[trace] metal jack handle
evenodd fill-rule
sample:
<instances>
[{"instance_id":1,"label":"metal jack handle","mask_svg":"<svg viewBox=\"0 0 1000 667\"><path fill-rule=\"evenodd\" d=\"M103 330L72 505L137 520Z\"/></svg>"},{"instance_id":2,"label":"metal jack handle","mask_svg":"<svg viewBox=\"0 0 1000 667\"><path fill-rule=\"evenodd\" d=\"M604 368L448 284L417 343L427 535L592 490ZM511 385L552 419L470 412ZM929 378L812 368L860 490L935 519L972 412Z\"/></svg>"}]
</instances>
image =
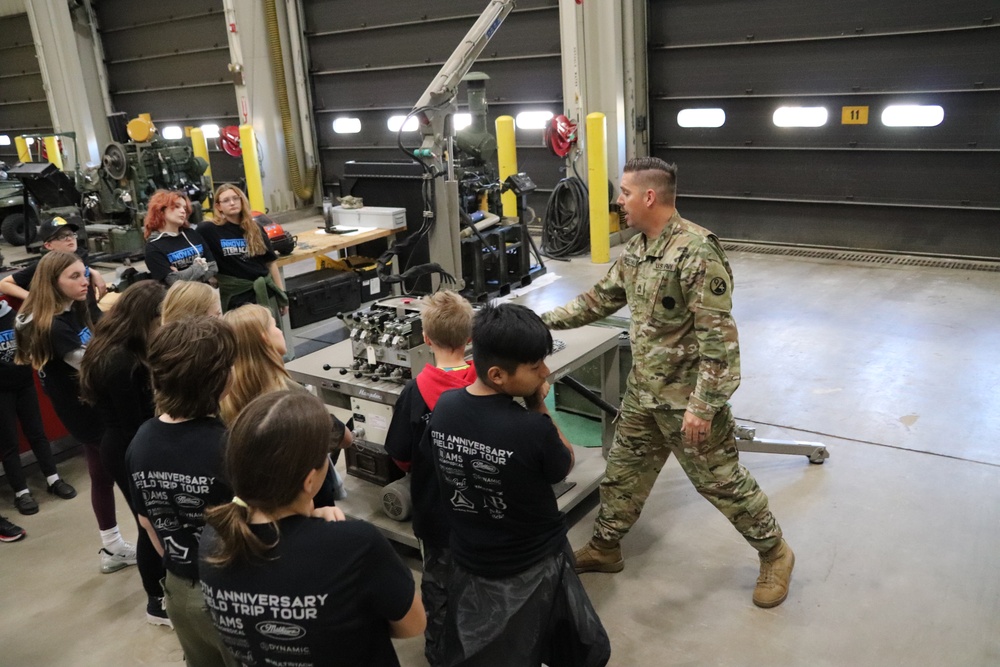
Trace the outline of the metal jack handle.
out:
<instances>
[{"instance_id":1,"label":"metal jack handle","mask_svg":"<svg viewBox=\"0 0 1000 667\"><path fill-rule=\"evenodd\" d=\"M816 442L762 439L756 438L756 433L754 428L741 425L736 425L734 433L739 451L748 452L770 453L806 456L811 464L822 464L830 455L824 444ZM585 399L614 417L617 417L618 409L593 392L577 380L569 376L565 376L558 381L576 392Z\"/></svg>"}]
</instances>

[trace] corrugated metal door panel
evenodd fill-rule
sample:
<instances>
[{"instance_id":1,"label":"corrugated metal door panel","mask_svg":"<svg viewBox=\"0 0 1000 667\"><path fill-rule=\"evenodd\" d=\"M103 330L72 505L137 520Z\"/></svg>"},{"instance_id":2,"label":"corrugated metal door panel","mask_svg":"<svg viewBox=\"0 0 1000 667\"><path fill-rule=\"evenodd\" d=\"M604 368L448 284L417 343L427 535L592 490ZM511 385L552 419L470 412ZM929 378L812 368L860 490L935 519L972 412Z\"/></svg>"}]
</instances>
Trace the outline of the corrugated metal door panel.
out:
<instances>
[{"instance_id":1,"label":"corrugated metal door panel","mask_svg":"<svg viewBox=\"0 0 1000 667\"><path fill-rule=\"evenodd\" d=\"M0 160L12 165L18 159L14 137L28 132L43 134L52 131L52 123L27 14L17 14L0 18L0 34L3 38L0 48L0 135L8 137L5 141L0 143Z\"/></svg>"},{"instance_id":2,"label":"corrugated metal door panel","mask_svg":"<svg viewBox=\"0 0 1000 667\"><path fill-rule=\"evenodd\" d=\"M232 80L227 68L230 58L222 0L174 0L157 3L141 3L141 9L134 0L97 0L94 4L105 60L112 103L116 111L125 112L130 119L141 113L150 113L157 127L214 124L221 126L240 124ZM216 148L213 140L209 139L210 160L215 182L238 181L243 173L241 160L229 156Z\"/></svg>"},{"instance_id":3,"label":"corrugated metal door panel","mask_svg":"<svg viewBox=\"0 0 1000 667\"><path fill-rule=\"evenodd\" d=\"M995 1L947 2L893 0L879 3L850 0L832 5L799 0L719 1L652 0L648 2L649 77L652 153L679 163L679 204L684 214L728 237L887 250L1000 256L1000 183L994 178L1000 167L1000 127L996 111L1000 97L1000 19ZM944 121L932 127L887 127L881 113L889 105L940 105ZM776 127L772 114L781 106L823 107L829 117L820 127ZM680 128L678 112L694 108L723 108L726 122L718 128Z\"/></svg>"},{"instance_id":4,"label":"corrugated metal door panel","mask_svg":"<svg viewBox=\"0 0 1000 667\"><path fill-rule=\"evenodd\" d=\"M338 195L345 161L406 160L397 147L397 135L386 127L389 116L407 114L487 4L487 0L459 3L448 0L431 0L419 3L387 0L359 3L348 0L304 0L304 20L310 60L310 75L325 190ZM520 1L472 68L488 74L487 92L490 124L499 115L539 109L562 113L562 79L557 0ZM519 167L528 172L541 189L551 188L561 175L562 162L541 147L541 131L517 131ZM362 129L358 134L336 134L331 127L334 120L341 117L359 118ZM420 141L418 134L405 133L404 142L415 147ZM465 86L458 93L459 112L465 111Z\"/></svg>"},{"instance_id":5,"label":"corrugated metal door panel","mask_svg":"<svg viewBox=\"0 0 1000 667\"><path fill-rule=\"evenodd\" d=\"M715 0L708 2L701 0L654 0L650 5L650 44L688 45L756 40L830 37L877 33L935 30L989 24L998 19L996 3L961 0L941 0L937 2L902 3L897 1L844 0L834 3L805 2L801 0Z\"/></svg>"}]
</instances>

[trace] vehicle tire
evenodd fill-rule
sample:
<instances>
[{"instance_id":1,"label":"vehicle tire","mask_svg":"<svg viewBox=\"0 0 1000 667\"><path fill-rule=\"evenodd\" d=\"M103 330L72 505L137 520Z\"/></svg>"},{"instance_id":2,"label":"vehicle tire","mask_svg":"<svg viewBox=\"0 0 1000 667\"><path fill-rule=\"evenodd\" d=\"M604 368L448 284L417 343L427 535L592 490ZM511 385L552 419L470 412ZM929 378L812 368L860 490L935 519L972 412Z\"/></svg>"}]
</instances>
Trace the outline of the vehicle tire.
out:
<instances>
[{"instance_id":1,"label":"vehicle tire","mask_svg":"<svg viewBox=\"0 0 1000 667\"><path fill-rule=\"evenodd\" d=\"M23 213L13 213L3 219L0 232L5 240L12 245L17 246L24 246L32 241L37 231L36 227L32 227L32 235L30 239L25 239L26 220Z\"/></svg>"}]
</instances>

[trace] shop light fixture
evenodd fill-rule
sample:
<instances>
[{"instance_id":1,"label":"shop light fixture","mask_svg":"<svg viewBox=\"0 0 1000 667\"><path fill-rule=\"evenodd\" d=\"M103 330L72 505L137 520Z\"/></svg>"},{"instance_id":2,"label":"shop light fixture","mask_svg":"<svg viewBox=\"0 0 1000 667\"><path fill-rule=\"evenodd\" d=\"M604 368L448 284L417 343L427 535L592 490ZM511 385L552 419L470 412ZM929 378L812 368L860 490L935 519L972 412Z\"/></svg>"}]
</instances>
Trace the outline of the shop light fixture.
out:
<instances>
[{"instance_id":1,"label":"shop light fixture","mask_svg":"<svg viewBox=\"0 0 1000 667\"><path fill-rule=\"evenodd\" d=\"M206 139L215 138L219 138L219 126L216 124L205 124L200 127Z\"/></svg>"},{"instance_id":2,"label":"shop light fixture","mask_svg":"<svg viewBox=\"0 0 1000 667\"><path fill-rule=\"evenodd\" d=\"M175 140L183 137L183 129L179 126L172 125L164 127L161 133L162 139L171 140Z\"/></svg>"}]
</instances>

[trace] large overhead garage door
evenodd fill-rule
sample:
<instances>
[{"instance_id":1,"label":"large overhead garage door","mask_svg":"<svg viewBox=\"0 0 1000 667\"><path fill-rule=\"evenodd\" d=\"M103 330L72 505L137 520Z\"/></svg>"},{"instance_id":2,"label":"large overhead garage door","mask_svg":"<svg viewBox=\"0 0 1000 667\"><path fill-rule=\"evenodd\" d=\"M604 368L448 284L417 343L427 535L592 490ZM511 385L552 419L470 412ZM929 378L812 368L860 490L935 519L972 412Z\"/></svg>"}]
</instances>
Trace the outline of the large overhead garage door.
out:
<instances>
[{"instance_id":1,"label":"large overhead garage door","mask_svg":"<svg viewBox=\"0 0 1000 667\"><path fill-rule=\"evenodd\" d=\"M0 17L0 82L0 160L11 165L18 161L14 137L23 134L44 134L52 131L52 124L29 21L27 14Z\"/></svg>"},{"instance_id":2,"label":"large overhead garage door","mask_svg":"<svg viewBox=\"0 0 1000 667\"><path fill-rule=\"evenodd\" d=\"M995 0L944 2L925 0L847 0L837 3L817 3L806 0L649 0L648 9L651 153L679 164L679 208L684 215L727 238L857 248L1000 257L1000 7Z\"/></svg>"},{"instance_id":3,"label":"large overhead garage door","mask_svg":"<svg viewBox=\"0 0 1000 667\"><path fill-rule=\"evenodd\" d=\"M304 0L304 18L324 191L334 195L348 194L350 183L342 183L345 161L407 160L397 146L397 134L386 125L390 117L407 114L487 4L487 0L424 0L416 3L405 0ZM521 0L483 51L473 70L488 73L489 128L500 115L516 116L523 111L545 111L562 114L562 84L558 0ZM519 169L528 173L539 187L541 204L560 177L562 162L542 147L542 130L516 130ZM339 133L334 130L335 119L357 119L352 133ZM405 145L416 147L421 142L418 131L403 133ZM460 113L466 110L465 86L461 87L458 100ZM539 213L543 210L536 201L531 202Z\"/></svg>"},{"instance_id":4,"label":"large overhead garage door","mask_svg":"<svg viewBox=\"0 0 1000 667\"><path fill-rule=\"evenodd\" d=\"M97 0L94 4L104 54L111 98L115 111L125 112L130 120L141 113L150 113L160 133L168 126L238 125L240 121L233 81L227 67L230 57L222 0L171 0L167 2L137 2L133 0ZM242 162L218 150L213 139L208 139L214 182L237 181L242 177Z\"/></svg>"}]
</instances>

